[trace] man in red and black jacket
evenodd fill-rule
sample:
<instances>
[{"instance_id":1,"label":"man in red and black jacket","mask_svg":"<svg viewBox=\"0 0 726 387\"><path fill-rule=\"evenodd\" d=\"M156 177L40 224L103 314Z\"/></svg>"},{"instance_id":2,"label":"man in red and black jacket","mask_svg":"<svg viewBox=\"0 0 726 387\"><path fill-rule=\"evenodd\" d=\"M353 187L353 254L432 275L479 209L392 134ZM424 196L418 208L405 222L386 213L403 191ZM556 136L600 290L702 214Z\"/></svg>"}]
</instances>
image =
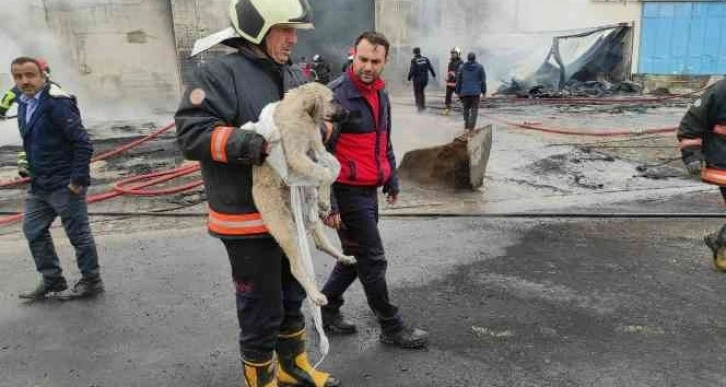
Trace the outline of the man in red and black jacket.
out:
<instances>
[{"instance_id":1,"label":"man in red and black jacket","mask_svg":"<svg viewBox=\"0 0 726 387\"><path fill-rule=\"evenodd\" d=\"M387 263L381 238L377 225L378 219L378 187L382 187L389 203L395 203L399 192L395 158L391 141L391 110L390 101L380 74L387 60L389 43L383 35L375 32L366 32L356 39L353 62L346 72L328 86L333 90L337 102L350 112L350 119L336 127L328 144L329 151L335 155L341 165L341 172L333 187L331 202L333 210L324 223L337 229L345 254L356 256L357 264L353 266L336 265L322 291L327 297L329 302L323 309L324 326L331 333L355 333L356 326L343 318L339 310L343 303L343 294L357 277L361 281L369 304L378 318L382 328L380 341L406 348L420 348L426 346L428 339L428 332L406 326L399 315L398 308L389 301L386 279Z\"/></svg>"}]
</instances>

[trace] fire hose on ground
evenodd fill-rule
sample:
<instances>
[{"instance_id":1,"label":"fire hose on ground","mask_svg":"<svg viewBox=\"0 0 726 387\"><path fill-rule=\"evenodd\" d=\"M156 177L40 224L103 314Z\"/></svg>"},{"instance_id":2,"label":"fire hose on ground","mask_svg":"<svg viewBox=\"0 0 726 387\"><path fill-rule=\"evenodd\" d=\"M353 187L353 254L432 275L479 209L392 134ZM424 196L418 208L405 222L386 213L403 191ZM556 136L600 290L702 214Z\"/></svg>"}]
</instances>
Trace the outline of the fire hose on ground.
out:
<instances>
[{"instance_id":1,"label":"fire hose on ground","mask_svg":"<svg viewBox=\"0 0 726 387\"><path fill-rule=\"evenodd\" d=\"M148 135L139 139L135 140L111 150L100 154L93 157L90 161L94 162L101 161L124 152L138 146L155 138L174 128L175 124L171 122ZM0 182L0 188L7 188L27 183L31 180L28 178L22 178L4 182Z\"/></svg>"},{"instance_id":2,"label":"fire hose on ground","mask_svg":"<svg viewBox=\"0 0 726 387\"><path fill-rule=\"evenodd\" d=\"M641 135L667 133L675 132L677 127L652 128L639 130L631 130L618 128L610 129L599 129L594 131L576 130L570 130L563 128L542 126L537 123L524 122L522 123L513 122L493 115L488 115L483 118L488 118L502 123L511 126L517 127L523 129L533 130L557 134L580 136L607 137L629 135Z\"/></svg>"},{"instance_id":3,"label":"fire hose on ground","mask_svg":"<svg viewBox=\"0 0 726 387\"><path fill-rule=\"evenodd\" d=\"M707 219L712 218L717 219L726 218L726 213L672 213L662 212L644 213L610 212L597 213L589 212L546 212L480 213L448 213L444 212L428 213L387 213L383 212L380 217L394 219L425 219L448 218L489 218L493 219L506 218L539 219L654 219ZM189 212L177 213L146 211L97 211L88 213L89 216L106 217L126 216L139 217L182 218L196 218L209 216L207 212ZM0 211L0 215L15 214L7 211Z\"/></svg>"},{"instance_id":4,"label":"fire hose on ground","mask_svg":"<svg viewBox=\"0 0 726 387\"><path fill-rule=\"evenodd\" d=\"M143 190L142 188L153 186L183 176L196 172L200 169L199 164L192 164L169 170L130 177L121 180L114 184L113 188L109 191L89 196L87 199L88 204L106 200L124 195L145 196L160 196L178 193L197 187L203 184L201 179L180 186L155 190ZM10 225L23 219L23 213L0 212L1 215L8 215L0 219L0 227ZM144 181L133 186L129 187L130 183L135 183L140 181Z\"/></svg>"}]
</instances>

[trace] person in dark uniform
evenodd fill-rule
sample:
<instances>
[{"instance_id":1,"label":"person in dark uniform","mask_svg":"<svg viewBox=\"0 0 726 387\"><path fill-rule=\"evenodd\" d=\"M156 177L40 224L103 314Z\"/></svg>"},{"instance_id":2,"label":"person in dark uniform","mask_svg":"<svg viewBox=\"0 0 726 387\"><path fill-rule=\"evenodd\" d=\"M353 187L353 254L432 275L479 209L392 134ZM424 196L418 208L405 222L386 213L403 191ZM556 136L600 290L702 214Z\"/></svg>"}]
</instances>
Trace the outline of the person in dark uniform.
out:
<instances>
[{"instance_id":1,"label":"person in dark uniform","mask_svg":"<svg viewBox=\"0 0 726 387\"><path fill-rule=\"evenodd\" d=\"M330 81L330 76L331 70L330 66L321 55L317 54L313 57L313 66L312 70L315 75L315 81L324 85L327 85Z\"/></svg>"},{"instance_id":2,"label":"person in dark uniform","mask_svg":"<svg viewBox=\"0 0 726 387\"><path fill-rule=\"evenodd\" d=\"M450 53L451 55L447 70L446 84L445 107L444 115L448 115L450 112L452 100L452 97L455 92L456 88L456 84L459 67L463 64L461 57L461 49L458 47L454 47Z\"/></svg>"},{"instance_id":3,"label":"person in dark uniform","mask_svg":"<svg viewBox=\"0 0 726 387\"><path fill-rule=\"evenodd\" d=\"M436 78L434 70L429 59L421 55L421 50L418 46L413 49L414 58L412 58L408 75L408 81L413 81L414 95L418 112L424 111L426 107L425 102L425 89L428 83L428 75L430 71L432 78Z\"/></svg>"},{"instance_id":4,"label":"person in dark uniform","mask_svg":"<svg viewBox=\"0 0 726 387\"><path fill-rule=\"evenodd\" d=\"M699 177L704 182L718 186L726 203L726 79L717 82L707 89L700 98L691 105L681 121L677 133L682 159L689 174L695 177ZM714 261L719 270L726 271L726 267L716 259L717 250L726 242L719 236L720 232L715 232L704 237L706 244L714 253Z\"/></svg>"},{"instance_id":5,"label":"person in dark uniform","mask_svg":"<svg viewBox=\"0 0 726 387\"><path fill-rule=\"evenodd\" d=\"M305 320L301 307L306 293L292 274L289 262L278 243L269 233L252 199L252 167L263 163L269 151L268 139L257 132L241 128L243 124L266 125L259 118L265 106L282 99L286 91L304 83L302 74L289 66L291 52L297 42L297 28L312 28L312 11L306 0L231 0L231 23L237 36L220 42L237 49L232 53L214 58L201 66L190 80L175 117L178 143L186 159L199 161L208 199L208 228L210 233L221 240L227 252L235 288L241 358L246 387L275 387L279 385L318 387L340 386L340 382L328 373L313 368L306 352Z\"/></svg>"}]
</instances>

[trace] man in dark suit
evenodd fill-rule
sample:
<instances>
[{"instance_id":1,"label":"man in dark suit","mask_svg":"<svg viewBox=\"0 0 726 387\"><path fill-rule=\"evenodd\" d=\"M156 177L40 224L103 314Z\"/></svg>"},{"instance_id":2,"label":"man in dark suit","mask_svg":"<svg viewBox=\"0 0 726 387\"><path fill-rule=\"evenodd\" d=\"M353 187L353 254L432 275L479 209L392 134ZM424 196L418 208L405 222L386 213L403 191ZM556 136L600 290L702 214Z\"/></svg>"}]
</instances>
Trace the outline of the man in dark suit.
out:
<instances>
[{"instance_id":1,"label":"man in dark suit","mask_svg":"<svg viewBox=\"0 0 726 387\"><path fill-rule=\"evenodd\" d=\"M89 166L93 151L91 142L82 122L75 98L49 81L38 60L27 57L20 57L11 62L11 72L19 93L18 124L27 158L31 187L26 201L23 231L28 241L37 270L42 276L42 281L34 290L21 294L20 298L36 300L57 292L62 297L85 297L94 296L104 291L99 268L97 250L89 223L86 200L86 192L90 182ZM69 292L50 233L48 228L59 215L65 231L75 249L77 261L82 277Z\"/></svg>"}]
</instances>

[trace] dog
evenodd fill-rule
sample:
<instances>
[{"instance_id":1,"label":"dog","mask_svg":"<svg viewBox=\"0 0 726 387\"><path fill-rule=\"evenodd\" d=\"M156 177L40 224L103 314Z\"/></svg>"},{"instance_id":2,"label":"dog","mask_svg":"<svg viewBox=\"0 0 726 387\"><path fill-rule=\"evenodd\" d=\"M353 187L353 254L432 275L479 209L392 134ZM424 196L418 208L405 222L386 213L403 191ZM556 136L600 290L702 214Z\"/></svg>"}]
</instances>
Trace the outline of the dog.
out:
<instances>
[{"instance_id":1,"label":"dog","mask_svg":"<svg viewBox=\"0 0 726 387\"><path fill-rule=\"evenodd\" d=\"M337 177L339 166L335 157L327 152L323 143L320 128L325 120L334 121L343 119L346 111L334 101L333 93L326 87L317 83L309 83L290 90L279 103L275 109L273 119L281 138L277 146L281 146L290 172L314 181L318 188L311 191L318 197L312 202L318 209L314 216L309 216L306 222L306 230L313 235L316 247L344 264L352 265L356 262L354 257L345 255L333 246L326 236L321 218L330 212L330 187ZM307 274L299 246L292 210L290 196L290 188L268 162L253 168L253 200L270 233L276 240L288 258L292 274L302 286L313 303L320 306L327 304L327 298L319 290L314 279ZM319 162L322 157L329 163L334 163L337 168L327 168ZM311 189L306 189L306 193L310 193Z\"/></svg>"},{"instance_id":2,"label":"dog","mask_svg":"<svg viewBox=\"0 0 726 387\"><path fill-rule=\"evenodd\" d=\"M713 254L713 258L716 269L722 272L726 272L726 224L720 228L719 231L705 236L704 241L711 250Z\"/></svg>"}]
</instances>

